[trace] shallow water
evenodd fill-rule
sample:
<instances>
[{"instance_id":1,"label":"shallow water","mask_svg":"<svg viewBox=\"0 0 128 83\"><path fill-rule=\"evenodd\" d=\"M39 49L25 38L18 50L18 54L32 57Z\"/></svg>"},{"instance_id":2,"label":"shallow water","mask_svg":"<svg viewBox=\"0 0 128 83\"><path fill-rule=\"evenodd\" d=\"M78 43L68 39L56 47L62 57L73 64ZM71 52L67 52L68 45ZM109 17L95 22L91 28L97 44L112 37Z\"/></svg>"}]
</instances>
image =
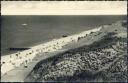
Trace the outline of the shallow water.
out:
<instances>
[{"instance_id":1,"label":"shallow water","mask_svg":"<svg viewBox=\"0 0 128 83\"><path fill-rule=\"evenodd\" d=\"M11 51L7 50L8 48L13 47L28 47L36 45L41 43L46 42L52 39L62 37L62 35L69 35L81 32L82 31L88 30L104 24L109 24L118 20L121 20L126 18L126 16L112 16L108 15L110 16L2 16L1 19L2 19L1 26L1 55L10 54L10 53L14 53L14 51ZM28 25L23 25L26 24Z\"/></svg>"}]
</instances>

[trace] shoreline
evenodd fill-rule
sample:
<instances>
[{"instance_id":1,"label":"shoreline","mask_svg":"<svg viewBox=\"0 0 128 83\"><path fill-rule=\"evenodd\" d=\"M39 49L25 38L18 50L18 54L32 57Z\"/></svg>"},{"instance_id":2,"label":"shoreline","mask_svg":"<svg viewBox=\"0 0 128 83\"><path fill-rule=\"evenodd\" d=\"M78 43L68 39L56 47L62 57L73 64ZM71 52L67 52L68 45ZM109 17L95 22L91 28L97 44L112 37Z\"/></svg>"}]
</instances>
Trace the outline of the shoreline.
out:
<instances>
[{"instance_id":1,"label":"shoreline","mask_svg":"<svg viewBox=\"0 0 128 83\"><path fill-rule=\"evenodd\" d=\"M64 46L74 41L76 41L77 42L79 38L82 38L87 36L85 35L92 33L90 32L94 32L101 31L99 30L103 27L100 27L86 31L81 32L81 33L69 36L64 38L54 39L48 42L41 44L31 47L30 47L31 49L20 52L18 52L13 54L2 56L1 57L1 71L2 75L3 75L9 71L22 65L22 64L27 65L27 63L31 62L34 58L35 57L38 55L36 54L48 52L52 52L56 51L60 49Z\"/></svg>"}]
</instances>

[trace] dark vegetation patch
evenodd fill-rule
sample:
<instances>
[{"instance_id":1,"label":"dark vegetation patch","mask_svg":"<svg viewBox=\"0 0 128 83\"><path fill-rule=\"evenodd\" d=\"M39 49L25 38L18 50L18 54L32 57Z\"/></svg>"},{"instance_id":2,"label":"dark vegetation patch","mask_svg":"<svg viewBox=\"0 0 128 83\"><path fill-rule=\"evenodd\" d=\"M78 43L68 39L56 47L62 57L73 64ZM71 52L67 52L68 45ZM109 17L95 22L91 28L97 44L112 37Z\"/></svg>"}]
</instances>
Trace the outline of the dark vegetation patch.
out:
<instances>
[{"instance_id":1,"label":"dark vegetation patch","mask_svg":"<svg viewBox=\"0 0 128 83\"><path fill-rule=\"evenodd\" d=\"M123 27L127 28L127 21L123 21L122 24Z\"/></svg>"}]
</instances>

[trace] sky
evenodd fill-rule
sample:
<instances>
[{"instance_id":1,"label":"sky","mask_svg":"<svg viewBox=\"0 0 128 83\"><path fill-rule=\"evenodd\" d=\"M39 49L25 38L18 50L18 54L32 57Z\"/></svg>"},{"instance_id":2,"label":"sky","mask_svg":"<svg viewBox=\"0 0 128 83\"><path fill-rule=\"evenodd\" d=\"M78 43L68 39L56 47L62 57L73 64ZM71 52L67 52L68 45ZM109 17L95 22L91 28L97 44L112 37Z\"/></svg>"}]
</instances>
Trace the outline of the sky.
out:
<instances>
[{"instance_id":1,"label":"sky","mask_svg":"<svg viewBox=\"0 0 128 83\"><path fill-rule=\"evenodd\" d=\"M126 15L127 13L127 1L1 1L1 14L4 15Z\"/></svg>"}]
</instances>

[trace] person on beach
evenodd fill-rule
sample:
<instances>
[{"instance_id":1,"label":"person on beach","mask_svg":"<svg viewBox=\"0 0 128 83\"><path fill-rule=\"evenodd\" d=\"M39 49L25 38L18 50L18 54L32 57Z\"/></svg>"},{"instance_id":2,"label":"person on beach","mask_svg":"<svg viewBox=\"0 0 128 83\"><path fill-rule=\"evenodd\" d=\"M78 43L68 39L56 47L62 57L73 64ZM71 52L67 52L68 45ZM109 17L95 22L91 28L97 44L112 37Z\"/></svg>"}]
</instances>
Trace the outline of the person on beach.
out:
<instances>
[{"instance_id":1,"label":"person on beach","mask_svg":"<svg viewBox=\"0 0 128 83\"><path fill-rule=\"evenodd\" d=\"M27 68L27 62L29 61L25 60L24 67Z\"/></svg>"}]
</instances>

